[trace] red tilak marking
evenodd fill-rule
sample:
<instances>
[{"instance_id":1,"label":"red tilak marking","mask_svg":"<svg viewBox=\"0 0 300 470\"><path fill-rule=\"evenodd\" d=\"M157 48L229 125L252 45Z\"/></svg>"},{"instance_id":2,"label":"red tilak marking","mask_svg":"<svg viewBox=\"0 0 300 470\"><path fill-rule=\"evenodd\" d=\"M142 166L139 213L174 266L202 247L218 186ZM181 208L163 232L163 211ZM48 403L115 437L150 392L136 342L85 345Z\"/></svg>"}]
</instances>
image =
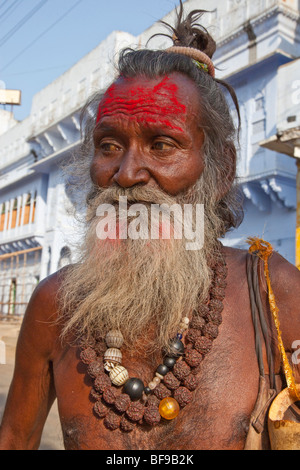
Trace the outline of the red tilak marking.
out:
<instances>
[{"instance_id":1,"label":"red tilak marking","mask_svg":"<svg viewBox=\"0 0 300 470\"><path fill-rule=\"evenodd\" d=\"M138 86L134 87L129 90L124 91L124 82L118 85L114 84L107 90L101 103L100 103L96 122L98 123L100 119L106 116L121 114L128 114L129 119L138 121L144 123L157 123L182 131L180 127L176 126L170 121L170 117L177 116L183 120L185 116L186 108L183 104L179 102L176 94L178 87L174 83L170 83L169 78L165 77L161 82L153 87L146 87Z\"/></svg>"}]
</instances>

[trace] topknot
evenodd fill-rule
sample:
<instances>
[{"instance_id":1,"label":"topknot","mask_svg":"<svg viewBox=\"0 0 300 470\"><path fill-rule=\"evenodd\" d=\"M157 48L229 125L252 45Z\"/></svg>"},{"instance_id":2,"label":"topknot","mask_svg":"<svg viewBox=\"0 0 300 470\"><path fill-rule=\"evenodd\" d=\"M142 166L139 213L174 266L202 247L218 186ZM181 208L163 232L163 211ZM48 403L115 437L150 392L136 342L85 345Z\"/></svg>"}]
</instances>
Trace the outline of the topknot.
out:
<instances>
[{"instance_id":1,"label":"topknot","mask_svg":"<svg viewBox=\"0 0 300 470\"><path fill-rule=\"evenodd\" d=\"M182 1L180 1L179 11L176 11L177 14L176 23L174 27L163 21L161 21L172 33L172 39L175 46L189 47L197 49L203 52L208 56L212 58L216 50L216 42L204 27L196 22L201 18L203 14L208 12L205 10L192 10L184 19L184 13Z\"/></svg>"}]
</instances>

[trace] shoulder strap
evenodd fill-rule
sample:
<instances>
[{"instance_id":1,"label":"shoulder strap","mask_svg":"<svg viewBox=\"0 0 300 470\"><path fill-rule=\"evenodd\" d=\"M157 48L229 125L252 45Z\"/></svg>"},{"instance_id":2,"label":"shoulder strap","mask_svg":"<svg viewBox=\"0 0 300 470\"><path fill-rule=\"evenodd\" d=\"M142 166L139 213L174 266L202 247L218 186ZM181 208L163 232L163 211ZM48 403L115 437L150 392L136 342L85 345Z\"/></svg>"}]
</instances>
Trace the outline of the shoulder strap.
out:
<instances>
[{"instance_id":1,"label":"shoulder strap","mask_svg":"<svg viewBox=\"0 0 300 470\"><path fill-rule=\"evenodd\" d=\"M285 376L289 391L292 397L296 398L298 401L300 398L297 388L293 372L288 360L282 339L280 328L279 315L279 311L277 306L275 297L270 280L269 267L268 261L270 256L273 254L273 247L267 242L257 238L250 238L246 241L250 244L249 252L255 254L264 261L264 274L266 279L268 290L268 298L271 312L277 332L278 345L280 352Z\"/></svg>"},{"instance_id":2,"label":"shoulder strap","mask_svg":"<svg viewBox=\"0 0 300 470\"><path fill-rule=\"evenodd\" d=\"M269 371L270 388L275 389L275 381L274 362L271 344L271 332L266 317L265 310L262 303L260 289L258 272L260 259L258 257L247 253L247 276L249 291L251 311L255 335L255 344L259 367L260 375L265 378L265 373L263 361L262 340L264 341L265 345Z\"/></svg>"},{"instance_id":3,"label":"shoulder strap","mask_svg":"<svg viewBox=\"0 0 300 470\"><path fill-rule=\"evenodd\" d=\"M248 253L246 261L247 279L248 283L251 311L255 337L255 346L259 369L260 378L259 379L259 388L255 406L251 414L248 432L245 443L244 450L269 450L270 446L267 428L267 416L268 410L276 394L274 363L271 346L271 337L269 324L266 318L266 313L261 298L258 272L260 264L260 261L258 257ZM263 358L263 341L265 345L268 364L268 373L266 375Z\"/></svg>"}]
</instances>

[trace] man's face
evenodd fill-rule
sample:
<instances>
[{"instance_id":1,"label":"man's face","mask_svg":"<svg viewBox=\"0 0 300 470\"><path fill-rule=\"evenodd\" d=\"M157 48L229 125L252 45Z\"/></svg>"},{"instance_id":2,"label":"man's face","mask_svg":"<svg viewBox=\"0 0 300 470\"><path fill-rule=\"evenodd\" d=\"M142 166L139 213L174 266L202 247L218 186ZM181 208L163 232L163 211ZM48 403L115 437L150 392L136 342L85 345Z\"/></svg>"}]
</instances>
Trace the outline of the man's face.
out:
<instances>
[{"instance_id":1,"label":"man's face","mask_svg":"<svg viewBox=\"0 0 300 470\"><path fill-rule=\"evenodd\" d=\"M100 102L94 136L95 153L91 166L91 177L93 182L102 188L106 188L116 184L124 189L140 184L159 188L174 197L193 185L199 178L203 171L204 166L202 154L203 132L199 127L199 99L197 89L190 79L178 73L174 73L163 78L149 79L138 77L130 79L120 79L110 87Z\"/></svg>"}]
</instances>

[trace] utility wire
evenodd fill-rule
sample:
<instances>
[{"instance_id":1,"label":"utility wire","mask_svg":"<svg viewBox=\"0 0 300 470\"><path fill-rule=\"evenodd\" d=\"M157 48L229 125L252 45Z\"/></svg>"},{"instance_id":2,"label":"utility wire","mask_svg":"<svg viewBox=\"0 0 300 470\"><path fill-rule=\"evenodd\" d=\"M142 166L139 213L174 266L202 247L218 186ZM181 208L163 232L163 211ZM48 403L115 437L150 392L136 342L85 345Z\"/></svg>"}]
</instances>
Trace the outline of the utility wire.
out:
<instances>
[{"instance_id":1,"label":"utility wire","mask_svg":"<svg viewBox=\"0 0 300 470\"><path fill-rule=\"evenodd\" d=\"M41 0L39 4L37 5L26 15L9 31L0 39L0 48L25 24L29 20L34 16L34 14L38 12L45 4L49 0Z\"/></svg>"},{"instance_id":2,"label":"utility wire","mask_svg":"<svg viewBox=\"0 0 300 470\"><path fill-rule=\"evenodd\" d=\"M5 7L5 5L9 0L4 0L2 4L1 3L0 8L1 10L4 5Z\"/></svg>"},{"instance_id":3,"label":"utility wire","mask_svg":"<svg viewBox=\"0 0 300 470\"><path fill-rule=\"evenodd\" d=\"M70 8L60 17L45 30L30 43L19 53L9 62L2 68L2 72L8 68L17 59L34 44L42 37L46 34L61 21L74 9L84 0L79 0Z\"/></svg>"},{"instance_id":4,"label":"utility wire","mask_svg":"<svg viewBox=\"0 0 300 470\"><path fill-rule=\"evenodd\" d=\"M11 11L10 10L6 16L3 16L5 15L0 16L0 24L4 23L7 19L19 6L24 0L17 0L16 2L12 4L10 8L12 8Z\"/></svg>"},{"instance_id":5,"label":"utility wire","mask_svg":"<svg viewBox=\"0 0 300 470\"><path fill-rule=\"evenodd\" d=\"M21 0L16 0L12 3L11 3L9 7L0 15L0 19L1 19L5 16L7 12L13 8L15 4L19 2Z\"/></svg>"}]
</instances>

